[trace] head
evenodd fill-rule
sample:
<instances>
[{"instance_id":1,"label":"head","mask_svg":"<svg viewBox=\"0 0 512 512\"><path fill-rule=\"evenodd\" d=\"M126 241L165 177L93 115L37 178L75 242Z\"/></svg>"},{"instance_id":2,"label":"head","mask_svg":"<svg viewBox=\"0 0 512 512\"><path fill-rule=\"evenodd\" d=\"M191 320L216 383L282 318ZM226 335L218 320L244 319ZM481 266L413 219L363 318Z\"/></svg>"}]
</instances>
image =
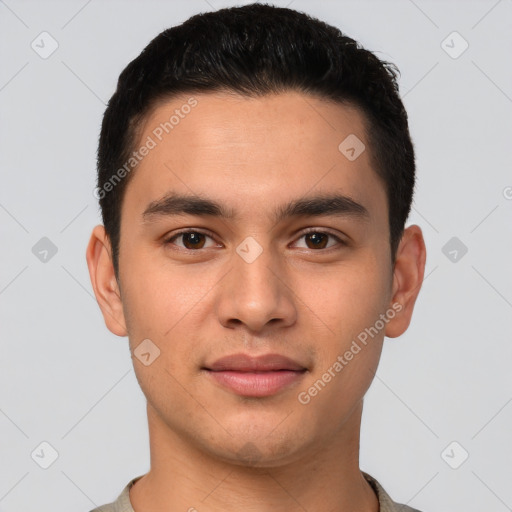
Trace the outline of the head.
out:
<instances>
[{"instance_id":1,"label":"head","mask_svg":"<svg viewBox=\"0 0 512 512\"><path fill-rule=\"evenodd\" d=\"M122 73L104 116L98 151L98 193L104 225L95 229L87 253L92 282L108 328L117 335L129 336L137 377L146 396L154 430L168 430L225 460L243 460L244 447L256 446L263 465L296 458L305 448L318 449L322 439L334 438L360 406L378 364L383 338L401 335L408 326L423 276L426 252L419 227L404 228L412 203L415 176L414 153L404 107L399 97L396 67L379 59L336 28L294 10L255 4L198 15L158 35ZM234 353L257 355L276 353L292 358L304 371L280 391L263 396L234 393L212 379L212 367L219 358ZM136 355L142 340L151 340L151 364L145 365ZM284 411L290 411L290 420L284 422Z\"/></svg>"}]
</instances>

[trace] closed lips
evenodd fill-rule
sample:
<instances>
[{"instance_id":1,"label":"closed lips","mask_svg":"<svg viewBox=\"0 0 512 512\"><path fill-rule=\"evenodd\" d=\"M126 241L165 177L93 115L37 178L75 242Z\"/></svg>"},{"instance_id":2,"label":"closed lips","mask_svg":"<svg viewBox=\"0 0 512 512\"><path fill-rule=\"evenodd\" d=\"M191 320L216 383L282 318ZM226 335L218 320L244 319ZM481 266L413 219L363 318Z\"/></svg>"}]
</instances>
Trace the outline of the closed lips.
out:
<instances>
[{"instance_id":1,"label":"closed lips","mask_svg":"<svg viewBox=\"0 0 512 512\"><path fill-rule=\"evenodd\" d=\"M260 373L274 371L291 371L302 372L308 369L299 363L288 357L277 354L268 354L256 357L241 353L222 357L211 364L206 366L205 369L213 372L230 371L253 373Z\"/></svg>"}]
</instances>

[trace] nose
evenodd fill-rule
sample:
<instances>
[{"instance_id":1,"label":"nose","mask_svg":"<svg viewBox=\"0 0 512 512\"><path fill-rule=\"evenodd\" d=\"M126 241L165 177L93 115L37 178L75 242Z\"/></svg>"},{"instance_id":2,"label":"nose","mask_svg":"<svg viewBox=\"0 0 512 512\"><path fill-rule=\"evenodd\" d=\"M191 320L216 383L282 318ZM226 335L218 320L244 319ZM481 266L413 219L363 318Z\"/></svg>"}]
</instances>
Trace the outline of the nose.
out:
<instances>
[{"instance_id":1,"label":"nose","mask_svg":"<svg viewBox=\"0 0 512 512\"><path fill-rule=\"evenodd\" d=\"M260 333L270 328L288 327L297 321L297 312L293 290L288 282L284 264L280 264L269 249L265 249L254 261L244 259L237 252L233 256L232 267L219 287L216 308L220 323L227 328L236 328L243 325L248 331Z\"/></svg>"}]
</instances>

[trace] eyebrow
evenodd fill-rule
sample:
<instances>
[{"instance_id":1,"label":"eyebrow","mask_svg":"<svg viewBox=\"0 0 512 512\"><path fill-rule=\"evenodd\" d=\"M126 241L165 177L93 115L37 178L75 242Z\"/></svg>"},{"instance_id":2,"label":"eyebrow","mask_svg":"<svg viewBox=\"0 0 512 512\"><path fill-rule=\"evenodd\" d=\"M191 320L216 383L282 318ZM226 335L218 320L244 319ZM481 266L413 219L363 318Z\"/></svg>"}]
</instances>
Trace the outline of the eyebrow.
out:
<instances>
[{"instance_id":1,"label":"eyebrow","mask_svg":"<svg viewBox=\"0 0 512 512\"><path fill-rule=\"evenodd\" d=\"M370 220L370 214L366 207L347 196L338 194L327 194L301 198L280 206L273 211L273 218L276 223L288 218L303 216L328 216L349 217L365 221ZM161 199L151 202L142 214L144 222L150 222L161 217L183 215L209 216L232 220L236 218L235 210L226 208L216 201L195 195L171 193Z\"/></svg>"}]
</instances>

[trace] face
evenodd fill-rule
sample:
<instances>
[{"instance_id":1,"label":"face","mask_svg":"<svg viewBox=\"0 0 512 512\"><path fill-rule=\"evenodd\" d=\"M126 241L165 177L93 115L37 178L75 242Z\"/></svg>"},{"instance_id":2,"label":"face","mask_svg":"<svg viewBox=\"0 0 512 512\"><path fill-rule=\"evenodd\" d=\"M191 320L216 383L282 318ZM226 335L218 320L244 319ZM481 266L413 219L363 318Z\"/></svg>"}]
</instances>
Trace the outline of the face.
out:
<instances>
[{"instance_id":1,"label":"face","mask_svg":"<svg viewBox=\"0 0 512 512\"><path fill-rule=\"evenodd\" d=\"M212 456L232 462L246 463L249 451L259 465L270 466L297 459L326 445L349 426L377 367L385 334L393 336L406 329L416 291L399 301L400 290L391 265L387 203L384 185L371 167L363 119L357 109L291 92L254 99L219 93L180 97L157 106L146 118L137 147L152 146L141 159L126 190L122 207L119 261L119 307L115 309L116 292L102 306L108 327L117 334L128 334L136 375L148 402L150 428L176 435ZM357 158L341 144L349 136L358 138L366 147ZM111 265L110 258L98 256L99 267ZM177 108L179 112L170 129L167 124Z\"/></svg>"}]
</instances>

